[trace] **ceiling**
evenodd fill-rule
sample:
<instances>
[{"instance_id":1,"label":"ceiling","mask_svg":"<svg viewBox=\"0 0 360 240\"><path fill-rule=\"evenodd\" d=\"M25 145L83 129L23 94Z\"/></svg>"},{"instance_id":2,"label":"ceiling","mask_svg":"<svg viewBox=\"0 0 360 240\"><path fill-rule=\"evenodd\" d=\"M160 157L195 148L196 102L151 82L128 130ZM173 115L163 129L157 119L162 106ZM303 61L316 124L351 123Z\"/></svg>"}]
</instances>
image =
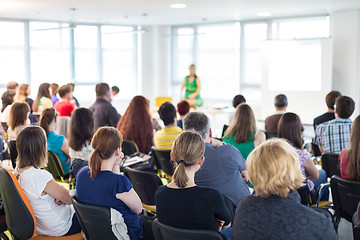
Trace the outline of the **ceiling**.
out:
<instances>
[{"instance_id":1,"label":"ceiling","mask_svg":"<svg viewBox=\"0 0 360 240\"><path fill-rule=\"evenodd\" d=\"M338 11L353 9L360 9L360 0L100 0L0 0L0 18L24 19L33 20L44 20L72 22L91 23L143 25L171 25L188 24L210 22L220 22L238 20L259 19L255 13L266 11L272 14L271 18L281 17L314 15L331 13ZM174 3L183 3L188 6L184 9L173 9L168 6ZM69 9L76 8L75 12Z\"/></svg>"}]
</instances>

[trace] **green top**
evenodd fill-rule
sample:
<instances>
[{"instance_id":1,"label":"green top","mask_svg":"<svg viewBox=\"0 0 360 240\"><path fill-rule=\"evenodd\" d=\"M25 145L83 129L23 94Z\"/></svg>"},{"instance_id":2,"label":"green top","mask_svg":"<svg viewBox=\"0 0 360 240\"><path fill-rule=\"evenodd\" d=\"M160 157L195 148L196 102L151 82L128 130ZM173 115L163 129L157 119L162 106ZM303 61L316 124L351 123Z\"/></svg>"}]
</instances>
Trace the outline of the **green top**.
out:
<instances>
[{"instance_id":1,"label":"green top","mask_svg":"<svg viewBox=\"0 0 360 240\"><path fill-rule=\"evenodd\" d=\"M190 95L196 92L198 88L197 86L196 79L197 81L197 77L196 75L194 79L190 84L189 80L189 76L186 77L185 86L185 99L188 99ZM198 94L195 98L196 101L198 106L201 106L203 104L202 100L200 96L200 94Z\"/></svg>"},{"instance_id":2,"label":"green top","mask_svg":"<svg viewBox=\"0 0 360 240\"><path fill-rule=\"evenodd\" d=\"M240 151L245 160L246 160L251 151L255 148L254 144L254 140L252 136L250 134L250 141L246 142L238 143L235 141L235 137L234 135L228 138L224 138L221 140L225 143L233 145L236 148Z\"/></svg>"}]
</instances>

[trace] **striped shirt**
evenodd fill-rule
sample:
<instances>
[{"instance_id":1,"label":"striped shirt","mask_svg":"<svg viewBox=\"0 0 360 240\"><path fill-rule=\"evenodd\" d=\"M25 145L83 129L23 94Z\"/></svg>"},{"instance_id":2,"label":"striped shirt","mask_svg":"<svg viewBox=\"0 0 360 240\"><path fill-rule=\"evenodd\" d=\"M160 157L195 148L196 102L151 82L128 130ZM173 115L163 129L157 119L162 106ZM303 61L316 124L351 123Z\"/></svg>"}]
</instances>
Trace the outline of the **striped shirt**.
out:
<instances>
[{"instance_id":1,"label":"striped shirt","mask_svg":"<svg viewBox=\"0 0 360 240\"><path fill-rule=\"evenodd\" d=\"M348 148L350 139L352 122L351 119L336 118L336 119L326 122L317 126L316 131L314 143L321 146L325 153L334 153L339 154L343 149Z\"/></svg>"},{"instance_id":2,"label":"striped shirt","mask_svg":"<svg viewBox=\"0 0 360 240\"><path fill-rule=\"evenodd\" d=\"M165 128L160 130L155 133L154 140L154 144L156 148L164 150L171 150L173 142L174 142L178 135L180 135L183 131L182 129L176 126L173 126L175 127Z\"/></svg>"}]
</instances>

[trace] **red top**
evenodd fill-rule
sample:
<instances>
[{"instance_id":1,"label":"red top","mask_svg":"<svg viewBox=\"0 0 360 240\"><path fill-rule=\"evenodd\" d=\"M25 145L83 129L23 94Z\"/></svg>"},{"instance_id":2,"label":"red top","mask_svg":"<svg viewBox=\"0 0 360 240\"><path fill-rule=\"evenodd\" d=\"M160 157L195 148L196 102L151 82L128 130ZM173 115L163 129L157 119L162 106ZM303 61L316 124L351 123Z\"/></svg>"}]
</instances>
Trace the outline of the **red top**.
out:
<instances>
[{"instance_id":1,"label":"red top","mask_svg":"<svg viewBox=\"0 0 360 240\"><path fill-rule=\"evenodd\" d=\"M343 149L340 154L340 171L341 175L343 178L348 180L352 180L352 178L346 175L346 169L348 165L349 161L348 149Z\"/></svg>"},{"instance_id":2,"label":"red top","mask_svg":"<svg viewBox=\"0 0 360 240\"><path fill-rule=\"evenodd\" d=\"M71 117L71 115L75 108L74 105L68 102L61 101L57 101L54 106L55 110L59 113L59 116L66 116Z\"/></svg>"}]
</instances>

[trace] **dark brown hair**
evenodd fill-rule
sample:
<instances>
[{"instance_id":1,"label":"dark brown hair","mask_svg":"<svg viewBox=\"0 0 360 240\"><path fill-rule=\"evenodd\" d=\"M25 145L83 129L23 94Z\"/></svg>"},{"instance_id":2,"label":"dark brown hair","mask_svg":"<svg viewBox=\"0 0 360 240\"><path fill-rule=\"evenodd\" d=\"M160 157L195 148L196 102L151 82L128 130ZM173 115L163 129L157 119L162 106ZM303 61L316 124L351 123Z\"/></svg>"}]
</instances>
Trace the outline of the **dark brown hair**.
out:
<instances>
[{"instance_id":1,"label":"dark brown hair","mask_svg":"<svg viewBox=\"0 0 360 240\"><path fill-rule=\"evenodd\" d=\"M96 96L98 97L102 97L106 95L106 93L110 91L109 85L106 83L100 83L96 85Z\"/></svg>"},{"instance_id":2,"label":"dark brown hair","mask_svg":"<svg viewBox=\"0 0 360 240\"><path fill-rule=\"evenodd\" d=\"M357 116L352 125L350 141L350 148L348 149L349 161L347 168L345 170L347 175L352 178L352 180L356 181L360 181L360 115L358 116Z\"/></svg>"},{"instance_id":3,"label":"dark brown hair","mask_svg":"<svg viewBox=\"0 0 360 240\"><path fill-rule=\"evenodd\" d=\"M187 112L188 114L190 109L190 105L187 101L184 100L180 101L177 105L177 110L181 117L182 116L183 116L187 114Z\"/></svg>"},{"instance_id":4,"label":"dark brown hair","mask_svg":"<svg viewBox=\"0 0 360 240\"><path fill-rule=\"evenodd\" d=\"M48 109L44 109L40 117L40 121L39 125L45 130L46 134L47 136L49 132L49 126L51 123L56 117L56 111L52 108L46 108Z\"/></svg>"},{"instance_id":5,"label":"dark brown hair","mask_svg":"<svg viewBox=\"0 0 360 240\"><path fill-rule=\"evenodd\" d=\"M121 133L113 127L101 127L96 131L92 140L91 144L94 150L89 160L90 176L93 180L101 170L101 162L110 158L114 153L116 149L121 147L123 140Z\"/></svg>"},{"instance_id":6,"label":"dark brown hair","mask_svg":"<svg viewBox=\"0 0 360 240\"><path fill-rule=\"evenodd\" d=\"M326 101L327 107L334 110L334 107L336 99L337 98L343 95L338 91L332 91L330 92L326 95Z\"/></svg>"},{"instance_id":7,"label":"dark brown hair","mask_svg":"<svg viewBox=\"0 0 360 240\"><path fill-rule=\"evenodd\" d=\"M58 91L60 97L63 98L66 94L71 92L71 87L68 85L63 85L65 86L61 86Z\"/></svg>"},{"instance_id":8,"label":"dark brown hair","mask_svg":"<svg viewBox=\"0 0 360 240\"><path fill-rule=\"evenodd\" d=\"M9 127L13 130L18 126L23 125L28 118L28 115L30 111L30 106L25 102L14 102L12 106L10 111L9 120Z\"/></svg>"},{"instance_id":9,"label":"dark brown hair","mask_svg":"<svg viewBox=\"0 0 360 240\"><path fill-rule=\"evenodd\" d=\"M139 146L139 151L143 153L147 153L153 145L153 123L149 109L149 102L145 97L141 96L135 96L130 103L127 109L124 114L120 119L117 125L117 129L123 134L124 139L133 141Z\"/></svg>"},{"instance_id":10,"label":"dark brown hair","mask_svg":"<svg viewBox=\"0 0 360 240\"><path fill-rule=\"evenodd\" d=\"M2 107L1 112L3 112L7 106L12 104L14 101L15 92L11 91L7 91L3 93L1 98L2 100Z\"/></svg>"},{"instance_id":11,"label":"dark brown hair","mask_svg":"<svg viewBox=\"0 0 360 240\"><path fill-rule=\"evenodd\" d=\"M355 107L355 103L352 98L351 98L347 96L341 96L335 99L337 100L335 101L337 113L340 118L346 119L350 117L354 111Z\"/></svg>"},{"instance_id":12,"label":"dark brown hair","mask_svg":"<svg viewBox=\"0 0 360 240\"><path fill-rule=\"evenodd\" d=\"M17 137L16 144L18 155L17 159L18 167L21 168L32 166L36 168L42 168L46 166L47 162L46 138L44 131L42 128L35 126L30 126L25 128L21 131Z\"/></svg>"},{"instance_id":13,"label":"dark brown hair","mask_svg":"<svg viewBox=\"0 0 360 240\"><path fill-rule=\"evenodd\" d=\"M44 83L40 85L39 88L37 96L32 107L34 112L37 112L39 107L40 100L43 96L49 98L51 98L49 91L50 84L48 83Z\"/></svg>"},{"instance_id":14,"label":"dark brown hair","mask_svg":"<svg viewBox=\"0 0 360 240\"><path fill-rule=\"evenodd\" d=\"M69 136L69 147L76 151L80 151L82 148L86 143L88 141L90 142L93 136L94 132L94 121L93 114L89 109L85 108L77 108L72 114L70 123Z\"/></svg>"},{"instance_id":15,"label":"dark brown hair","mask_svg":"<svg viewBox=\"0 0 360 240\"><path fill-rule=\"evenodd\" d=\"M299 117L294 113L289 112L284 114L283 114L279 121L278 126L278 136L279 138L283 138L289 141L292 146L298 149L302 149L301 126L302 127L301 121Z\"/></svg>"},{"instance_id":16,"label":"dark brown hair","mask_svg":"<svg viewBox=\"0 0 360 240\"><path fill-rule=\"evenodd\" d=\"M244 103L246 103L246 100L243 95L236 95L233 99L232 103L234 108L236 108L239 104Z\"/></svg>"}]
</instances>

